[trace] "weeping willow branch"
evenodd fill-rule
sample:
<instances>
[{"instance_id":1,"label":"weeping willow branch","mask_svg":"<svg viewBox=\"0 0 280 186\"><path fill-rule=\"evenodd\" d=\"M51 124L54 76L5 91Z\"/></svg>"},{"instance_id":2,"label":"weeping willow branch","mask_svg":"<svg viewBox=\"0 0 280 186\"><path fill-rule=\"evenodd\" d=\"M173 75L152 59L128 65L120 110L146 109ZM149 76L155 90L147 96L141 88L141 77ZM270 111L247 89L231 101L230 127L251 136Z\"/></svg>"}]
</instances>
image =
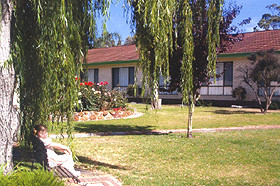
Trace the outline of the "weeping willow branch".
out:
<instances>
[{"instance_id":1,"label":"weeping willow branch","mask_svg":"<svg viewBox=\"0 0 280 186\"><path fill-rule=\"evenodd\" d=\"M101 10L103 15L107 15L110 1L104 0L89 1L87 0L68 0L70 1L60 0L53 1L45 0L19 0L15 2L15 11L14 15L15 19L13 45L13 57L20 82L20 103L22 118L21 136L26 145L29 141L29 136L34 125L42 123L49 124L49 115L61 119L56 119L56 126L61 126L61 133L66 132L71 138L72 128L72 116L77 98L77 88L75 80L75 76L81 71L82 65L86 60L89 38L94 37L95 29L95 19L97 12ZM62 118L67 118L67 127L65 128L60 123Z\"/></svg>"},{"instance_id":2,"label":"weeping willow branch","mask_svg":"<svg viewBox=\"0 0 280 186\"><path fill-rule=\"evenodd\" d=\"M140 54L139 58L140 62L139 66L143 73L142 97L146 87L149 87L153 96L157 93L160 72L167 79L169 75L169 67L181 76L174 82L180 84L181 91L183 95L183 101L189 105L189 119L188 123L191 132L192 115L195 103L199 97L199 89L202 83L211 76L215 76L215 68L217 56L217 49L219 45L219 26L221 18L222 0L155 0L151 1L147 0L127 0L132 6L132 15L136 29L136 39Z\"/></svg>"},{"instance_id":3,"label":"weeping willow branch","mask_svg":"<svg viewBox=\"0 0 280 186\"><path fill-rule=\"evenodd\" d=\"M208 48L208 57L207 59L209 63L208 64L208 68L209 76L213 76L216 77L216 71L217 51L220 43L219 26L221 21L222 15L222 8L223 0L211 0L210 3L207 13L208 21L208 30L207 34Z\"/></svg>"}]
</instances>

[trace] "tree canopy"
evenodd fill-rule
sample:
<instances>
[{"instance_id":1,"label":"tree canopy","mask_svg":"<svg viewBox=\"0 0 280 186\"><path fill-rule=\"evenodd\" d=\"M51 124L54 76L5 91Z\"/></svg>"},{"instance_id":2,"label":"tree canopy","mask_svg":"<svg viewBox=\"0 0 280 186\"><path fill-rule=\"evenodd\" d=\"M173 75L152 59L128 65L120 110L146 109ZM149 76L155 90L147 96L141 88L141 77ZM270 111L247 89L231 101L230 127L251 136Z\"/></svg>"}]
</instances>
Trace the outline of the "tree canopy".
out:
<instances>
[{"instance_id":1,"label":"tree canopy","mask_svg":"<svg viewBox=\"0 0 280 186\"><path fill-rule=\"evenodd\" d=\"M272 98L276 90L280 85L280 57L272 51L266 52L260 52L253 54L248 58L251 62L251 64L239 70L242 72L241 79L252 89L255 94L256 98L258 101L261 112L266 113L268 109L272 102ZM261 102L265 101L264 106Z\"/></svg>"},{"instance_id":2,"label":"tree canopy","mask_svg":"<svg viewBox=\"0 0 280 186\"><path fill-rule=\"evenodd\" d=\"M127 45L132 45L136 44L136 39L135 35L132 37L128 36L125 40L124 45L129 46Z\"/></svg>"},{"instance_id":3,"label":"tree canopy","mask_svg":"<svg viewBox=\"0 0 280 186\"><path fill-rule=\"evenodd\" d=\"M280 29L280 5L278 6L277 4L274 4L266 6L271 12L271 14L267 13L262 15L262 17L260 21L258 22L258 26L266 30L273 29L273 30L278 29Z\"/></svg>"},{"instance_id":4,"label":"tree canopy","mask_svg":"<svg viewBox=\"0 0 280 186\"><path fill-rule=\"evenodd\" d=\"M104 0L90 0L71 1L59 0L55 1L43 0L21 0L19 1L14 1L15 7L14 15L13 40L12 46L13 52L13 59L20 84L20 109L22 114L21 135L28 141L32 128L35 124L46 123L51 115L53 120L60 121L67 117L68 124L66 130L71 137L71 123L72 115L77 99L77 88L75 78L79 73L82 67L82 63L86 58L90 38L94 37L95 29L95 19L99 10L106 14L110 1Z\"/></svg>"},{"instance_id":5,"label":"tree canopy","mask_svg":"<svg viewBox=\"0 0 280 186\"><path fill-rule=\"evenodd\" d=\"M219 31L220 23L221 19L222 1L218 0L206 1L188 0L190 1L180 0L170 0L164 1L160 0L150 1L130 0L132 7L132 15L136 30L136 40L140 55L140 67L143 73L142 86L144 92L146 86L151 88L152 97L156 96L158 89L159 75L162 74L167 79L170 73L174 80L173 74L180 74L176 80L180 86L183 97L183 101L189 105L189 110L193 111L194 104L197 98L197 90L193 87L201 85L196 85L196 79L206 77L215 76L215 67L217 55L217 50L220 42ZM206 60L201 61L197 53L203 54ZM195 40L202 43L200 46L194 44Z\"/></svg>"},{"instance_id":6,"label":"tree canopy","mask_svg":"<svg viewBox=\"0 0 280 186\"><path fill-rule=\"evenodd\" d=\"M90 48L100 48L109 47L120 46L121 44L121 38L120 34L116 32L112 33L107 32L109 31L104 31L101 36L93 40L90 44Z\"/></svg>"}]
</instances>

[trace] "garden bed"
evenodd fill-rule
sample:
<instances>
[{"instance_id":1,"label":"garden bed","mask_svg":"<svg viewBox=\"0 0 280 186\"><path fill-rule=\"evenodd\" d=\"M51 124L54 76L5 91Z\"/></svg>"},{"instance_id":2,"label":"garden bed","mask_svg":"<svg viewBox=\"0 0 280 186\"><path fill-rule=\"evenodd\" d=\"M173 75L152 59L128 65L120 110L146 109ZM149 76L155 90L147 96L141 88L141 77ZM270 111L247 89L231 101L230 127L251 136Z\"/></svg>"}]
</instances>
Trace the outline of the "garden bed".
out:
<instances>
[{"instance_id":1,"label":"garden bed","mask_svg":"<svg viewBox=\"0 0 280 186\"><path fill-rule=\"evenodd\" d=\"M128 117L136 114L137 113L131 110L118 110L116 111L89 111L75 112L74 115L74 121L85 121L102 120L116 119Z\"/></svg>"}]
</instances>

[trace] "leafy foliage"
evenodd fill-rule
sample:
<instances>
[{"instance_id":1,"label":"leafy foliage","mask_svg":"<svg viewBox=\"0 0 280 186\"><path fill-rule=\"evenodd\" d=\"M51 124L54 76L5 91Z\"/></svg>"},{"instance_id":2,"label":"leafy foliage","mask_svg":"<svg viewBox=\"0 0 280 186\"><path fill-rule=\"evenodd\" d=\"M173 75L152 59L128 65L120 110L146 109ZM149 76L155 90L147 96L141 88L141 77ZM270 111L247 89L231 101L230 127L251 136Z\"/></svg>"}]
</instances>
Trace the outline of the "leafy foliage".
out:
<instances>
[{"instance_id":1,"label":"leafy foliage","mask_svg":"<svg viewBox=\"0 0 280 186\"><path fill-rule=\"evenodd\" d=\"M78 104L76 110L79 111L93 111L110 110L113 108L126 108L126 100L124 97L123 93L117 90L115 90L109 91L105 86L109 83L106 81L95 84L89 81L90 82L84 82L79 84L79 92L78 94L79 98Z\"/></svg>"},{"instance_id":2,"label":"leafy foliage","mask_svg":"<svg viewBox=\"0 0 280 186\"><path fill-rule=\"evenodd\" d=\"M77 102L77 87L74 77L81 69L82 62L86 60L89 38L93 37L95 26L95 19L98 9L106 14L109 1L103 0L90 1L86 0L78 1L71 1L59 0L55 1L43 0L21 0L19 1L14 1L15 5L15 10L14 14L15 20L13 29L13 58L20 83L20 107L22 118L21 137L25 139L27 144L32 127L36 124L41 123L47 123L48 115L61 116L66 116L68 119L67 133L71 136L71 119L71 114L75 108L74 104Z\"/></svg>"},{"instance_id":3,"label":"leafy foliage","mask_svg":"<svg viewBox=\"0 0 280 186\"><path fill-rule=\"evenodd\" d=\"M240 86L236 87L235 89L233 89L232 93L232 97L238 99L236 100L243 101L246 97L246 89L244 87Z\"/></svg>"},{"instance_id":4,"label":"leafy foliage","mask_svg":"<svg viewBox=\"0 0 280 186\"><path fill-rule=\"evenodd\" d=\"M208 82L210 78L215 75L215 70L212 70L212 74L209 74L209 69L208 65L212 66L208 62L208 55L209 53L208 48L207 37L209 22L207 16L208 6L205 1L190 1L193 2L190 4L193 15L192 18L193 22L193 26L192 30L193 34L193 43L194 47L192 69L193 77L192 86L191 84L194 100L198 99L200 96L199 91L202 85L203 84ZM233 43L237 42L242 39L242 35L236 34L231 35L227 33L234 31L236 29L230 26L234 18L239 14L241 7L231 3L230 7L224 8L223 15L223 19L219 21L221 23L215 22L220 25L219 30L215 32L219 32L220 40L220 46L217 48L218 52L222 52L227 51L231 47ZM177 43L174 43L174 52L170 59L171 89L175 89L180 87L180 82L181 76L180 69L182 65L183 47L184 38L179 36L179 33L176 32L172 34L174 38L178 34ZM180 22L181 18L178 16L176 20Z\"/></svg>"},{"instance_id":5,"label":"leafy foliage","mask_svg":"<svg viewBox=\"0 0 280 186\"><path fill-rule=\"evenodd\" d=\"M254 54L248 58L253 63L249 66L247 66L243 69L240 69L242 73L241 77L244 83L246 83L254 92L259 104L261 111L261 112L266 113L269 107L272 102L272 98L276 90L280 85L280 59L279 55L277 55L270 51L271 52L261 52ZM262 99L260 98L263 98L265 102L265 106L263 108L262 105Z\"/></svg>"},{"instance_id":6,"label":"leafy foliage","mask_svg":"<svg viewBox=\"0 0 280 186\"><path fill-rule=\"evenodd\" d=\"M62 186L64 185L63 181L58 179L52 172L46 171L42 169L38 169L33 171L23 170L17 170L10 175L6 175L0 174L0 185L9 185L13 186L22 185L31 185L36 186L47 185L58 186Z\"/></svg>"},{"instance_id":7,"label":"leafy foliage","mask_svg":"<svg viewBox=\"0 0 280 186\"><path fill-rule=\"evenodd\" d=\"M128 2L131 6L133 22L135 26L136 30L136 37L137 45L139 48L139 59L141 62L139 65L142 71L143 75L142 84L143 82L142 91L142 96L144 93L147 85L152 91L153 97L157 97L158 83L159 75L160 73L167 77L169 73L168 64L169 66L168 60L169 54L172 49L172 44L173 38L171 37L173 29L172 28L172 21L173 13L176 7L178 6L174 0L166 0L164 1L160 0L148 1L128 0Z\"/></svg>"},{"instance_id":8,"label":"leafy foliage","mask_svg":"<svg viewBox=\"0 0 280 186\"><path fill-rule=\"evenodd\" d=\"M219 27L221 19L221 15L222 1L218 0L207 1L205 0L201 1L193 0L186 1L182 0L161 0L147 1L129 0L133 7L132 11L134 23L136 27L136 38L139 49L140 67L143 73L143 84L142 95L145 91L145 86L149 87L154 98L157 95L159 78L160 73L167 79L171 71L171 77L176 85L180 85L183 96L183 101L189 104L189 113L192 114L195 102L198 98L199 93L197 87L201 86L200 80L210 76L215 76L215 68L217 53L217 49L220 42L219 33ZM202 56L203 60L199 60ZM189 122L193 121L190 118Z\"/></svg>"},{"instance_id":9,"label":"leafy foliage","mask_svg":"<svg viewBox=\"0 0 280 186\"><path fill-rule=\"evenodd\" d=\"M126 93L128 96L134 96L132 97L136 96L136 97L140 96L141 90L141 89L137 84L136 87L134 87L136 86L131 84L127 86Z\"/></svg>"},{"instance_id":10,"label":"leafy foliage","mask_svg":"<svg viewBox=\"0 0 280 186\"><path fill-rule=\"evenodd\" d=\"M267 8L273 13L271 14L267 13L262 15L262 19L258 22L258 26L263 29L268 30L271 28L274 30L280 28L280 6L279 6L276 4L272 4L265 7ZM276 14L274 14L274 11L278 11L278 13Z\"/></svg>"},{"instance_id":11,"label":"leafy foliage","mask_svg":"<svg viewBox=\"0 0 280 186\"><path fill-rule=\"evenodd\" d=\"M124 45L129 46L127 45L132 45L136 44L136 39L135 35L132 37L128 36L125 41Z\"/></svg>"},{"instance_id":12,"label":"leafy foliage","mask_svg":"<svg viewBox=\"0 0 280 186\"><path fill-rule=\"evenodd\" d=\"M116 33L117 32L111 33L110 33L106 31L104 31L101 36L101 37L96 38L92 43L91 45L90 43L90 48L100 48L109 47L120 46L121 44L121 38L120 34Z\"/></svg>"}]
</instances>

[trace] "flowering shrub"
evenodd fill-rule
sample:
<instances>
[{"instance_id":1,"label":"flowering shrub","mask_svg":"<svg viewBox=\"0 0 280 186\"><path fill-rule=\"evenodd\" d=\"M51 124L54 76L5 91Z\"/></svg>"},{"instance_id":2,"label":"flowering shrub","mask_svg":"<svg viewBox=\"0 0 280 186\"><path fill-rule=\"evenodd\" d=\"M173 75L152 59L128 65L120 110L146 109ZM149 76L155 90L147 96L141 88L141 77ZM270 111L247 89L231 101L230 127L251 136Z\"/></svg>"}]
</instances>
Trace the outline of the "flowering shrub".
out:
<instances>
[{"instance_id":1,"label":"flowering shrub","mask_svg":"<svg viewBox=\"0 0 280 186\"><path fill-rule=\"evenodd\" d=\"M126 100L124 97L123 93L116 90L111 90L111 91L105 86L109 83L107 81L101 82L96 84L89 81L90 82L81 82L78 86L78 91L79 89L78 96L78 100L77 111L95 111L106 110L110 110L114 108L126 108Z\"/></svg>"}]
</instances>

